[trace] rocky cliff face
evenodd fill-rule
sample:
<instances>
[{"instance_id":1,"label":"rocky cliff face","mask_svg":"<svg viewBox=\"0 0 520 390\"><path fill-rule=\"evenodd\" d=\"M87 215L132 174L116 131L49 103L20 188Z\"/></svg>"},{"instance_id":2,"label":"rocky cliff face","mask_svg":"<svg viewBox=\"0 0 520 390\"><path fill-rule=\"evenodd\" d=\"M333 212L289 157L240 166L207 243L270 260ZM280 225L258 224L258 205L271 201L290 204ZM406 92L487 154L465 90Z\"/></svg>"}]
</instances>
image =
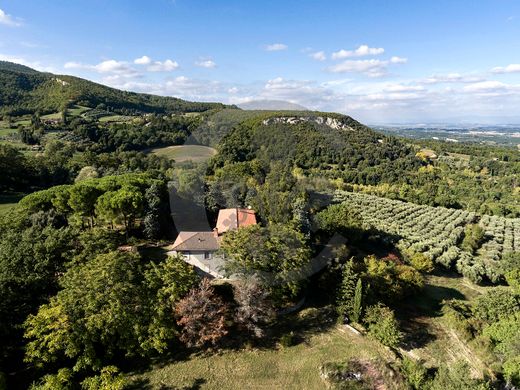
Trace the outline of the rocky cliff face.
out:
<instances>
[{"instance_id":1,"label":"rocky cliff face","mask_svg":"<svg viewBox=\"0 0 520 390\"><path fill-rule=\"evenodd\" d=\"M340 129L350 131L355 131L352 127L348 126L339 119L329 117L319 116L280 116L266 119L261 122L265 125L277 124L281 123L288 124L296 124L308 122L312 122L316 123L320 125L324 125L336 130Z\"/></svg>"}]
</instances>

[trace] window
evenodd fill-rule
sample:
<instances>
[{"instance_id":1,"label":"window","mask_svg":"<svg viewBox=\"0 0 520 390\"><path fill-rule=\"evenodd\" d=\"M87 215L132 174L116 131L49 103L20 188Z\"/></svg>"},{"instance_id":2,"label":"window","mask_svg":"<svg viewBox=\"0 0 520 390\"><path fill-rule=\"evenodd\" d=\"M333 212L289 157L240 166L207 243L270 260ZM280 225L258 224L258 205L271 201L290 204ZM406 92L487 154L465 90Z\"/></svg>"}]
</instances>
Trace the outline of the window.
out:
<instances>
[{"instance_id":1,"label":"window","mask_svg":"<svg viewBox=\"0 0 520 390\"><path fill-rule=\"evenodd\" d=\"M207 252L204 252L204 259L206 259L206 260L211 258L211 253Z\"/></svg>"}]
</instances>

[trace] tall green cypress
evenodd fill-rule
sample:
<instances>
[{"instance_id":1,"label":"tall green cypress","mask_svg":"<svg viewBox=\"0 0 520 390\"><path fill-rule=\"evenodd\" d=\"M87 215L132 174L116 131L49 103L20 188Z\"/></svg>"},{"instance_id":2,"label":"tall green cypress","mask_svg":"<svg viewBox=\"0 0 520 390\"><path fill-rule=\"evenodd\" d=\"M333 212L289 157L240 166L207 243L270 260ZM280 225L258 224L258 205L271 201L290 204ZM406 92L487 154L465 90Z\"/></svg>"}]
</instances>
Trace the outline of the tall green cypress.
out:
<instances>
[{"instance_id":1,"label":"tall green cypress","mask_svg":"<svg viewBox=\"0 0 520 390\"><path fill-rule=\"evenodd\" d=\"M353 312L353 308L356 284L358 277L354 270L353 264L353 260L351 259L344 265L342 273L342 280L338 290L337 299L337 311L339 315L342 322L346 320L346 317L350 318Z\"/></svg>"},{"instance_id":2,"label":"tall green cypress","mask_svg":"<svg viewBox=\"0 0 520 390\"><path fill-rule=\"evenodd\" d=\"M357 281L353 302L353 308L351 317L354 322L359 322L361 317L362 311L362 281L360 277Z\"/></svg>"}]
</instances>

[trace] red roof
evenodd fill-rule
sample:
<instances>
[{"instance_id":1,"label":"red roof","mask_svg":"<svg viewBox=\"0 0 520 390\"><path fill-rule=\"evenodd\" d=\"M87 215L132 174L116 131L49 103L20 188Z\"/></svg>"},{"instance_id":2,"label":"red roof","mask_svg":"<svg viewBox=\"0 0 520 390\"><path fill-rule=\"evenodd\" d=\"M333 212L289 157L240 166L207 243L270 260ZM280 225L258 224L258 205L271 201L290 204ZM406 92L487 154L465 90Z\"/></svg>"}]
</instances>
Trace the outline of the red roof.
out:
<instances>
[{"instance_id":1,"label":"red roof","mask_svg":"<svg viewBox=\"0 0 520 390\"><path fill-rule=\"evenodd\" d=\"M231 209L221 209L219 212L216 227L219 234L225 233L230 230L234 230L239 229L238 228L257 224L255 212L254 210L235 208Z\"/></svg>"}]
</instances>

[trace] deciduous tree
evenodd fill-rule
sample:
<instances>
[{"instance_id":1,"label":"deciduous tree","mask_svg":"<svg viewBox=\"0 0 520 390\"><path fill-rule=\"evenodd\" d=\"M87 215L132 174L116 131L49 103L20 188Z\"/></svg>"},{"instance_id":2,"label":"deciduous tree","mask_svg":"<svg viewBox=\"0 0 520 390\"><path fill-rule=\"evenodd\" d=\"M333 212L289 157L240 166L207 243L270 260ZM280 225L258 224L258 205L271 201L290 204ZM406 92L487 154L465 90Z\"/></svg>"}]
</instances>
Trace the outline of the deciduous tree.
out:
<instances>
[{"instance_id":1,"label":"deciduous tree","mask_svg":"<svg viewBox=\"0 0 520 390\"><path fill-rule=\"evenodd\" d=\"M226 323L229 313L229 308L220 297L216 295L209 279L204 278L198 286L190 291L188 295L178 302L175 307L175 311L177 318L177 324L181 327L180 340L189 346L201 347L207 345L215 346L228 332Z\"/></svg>"}]
</instances>

